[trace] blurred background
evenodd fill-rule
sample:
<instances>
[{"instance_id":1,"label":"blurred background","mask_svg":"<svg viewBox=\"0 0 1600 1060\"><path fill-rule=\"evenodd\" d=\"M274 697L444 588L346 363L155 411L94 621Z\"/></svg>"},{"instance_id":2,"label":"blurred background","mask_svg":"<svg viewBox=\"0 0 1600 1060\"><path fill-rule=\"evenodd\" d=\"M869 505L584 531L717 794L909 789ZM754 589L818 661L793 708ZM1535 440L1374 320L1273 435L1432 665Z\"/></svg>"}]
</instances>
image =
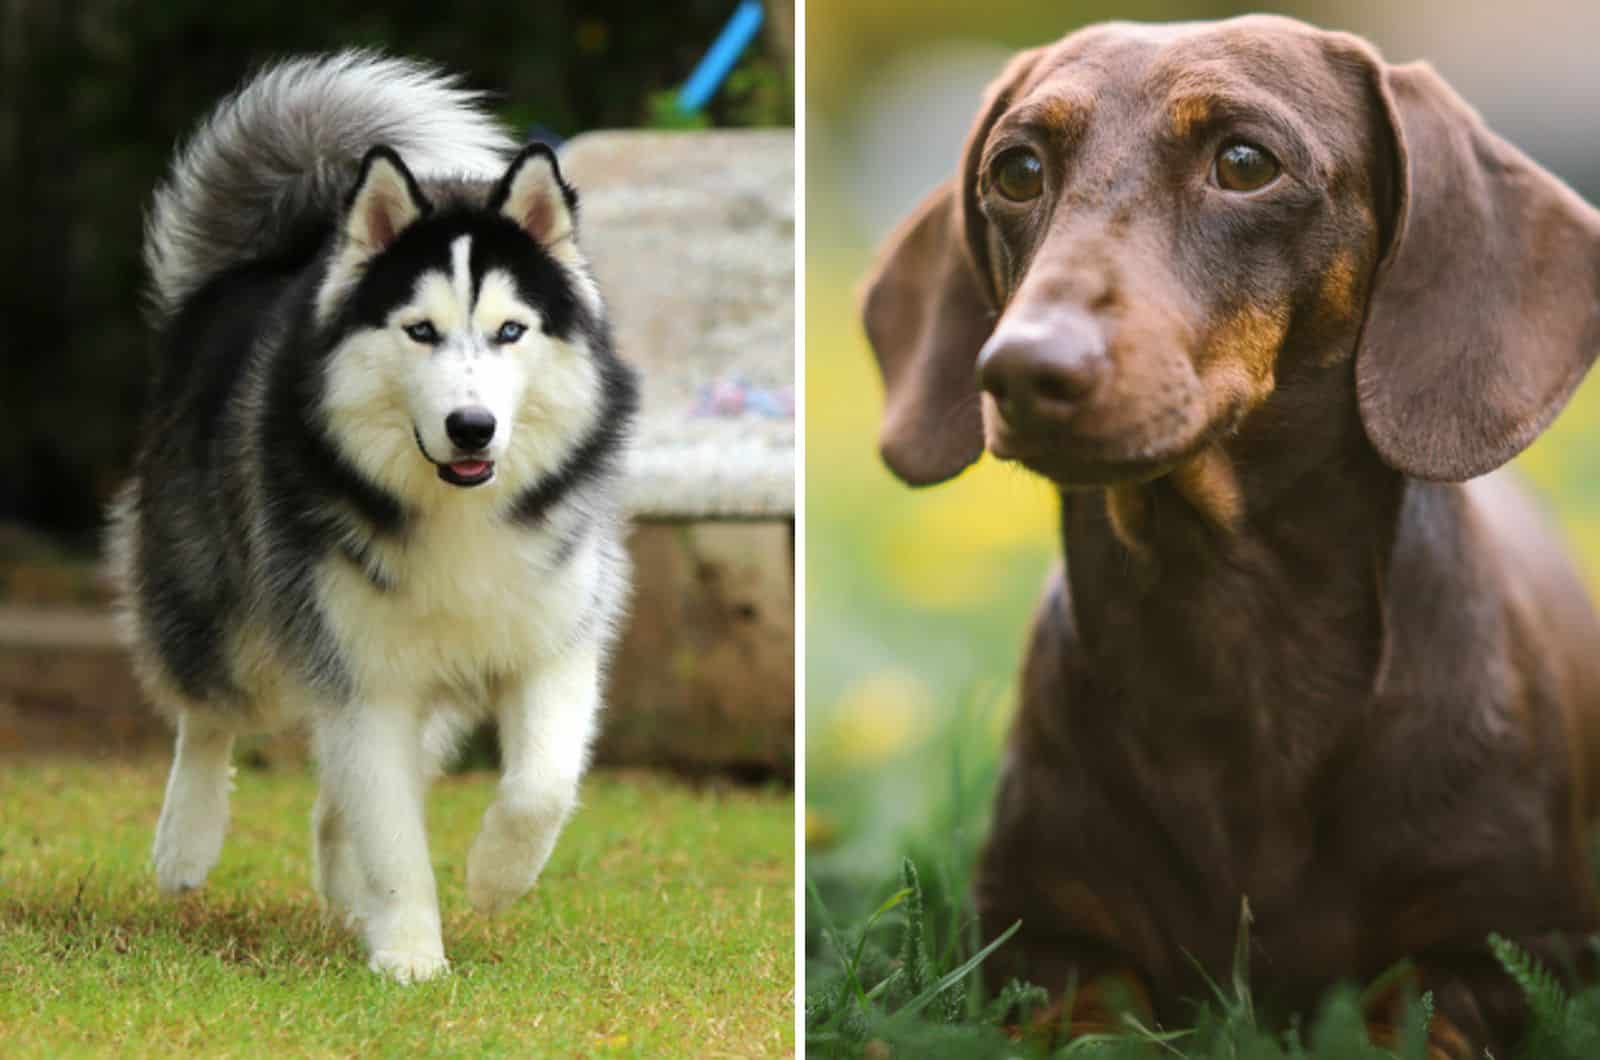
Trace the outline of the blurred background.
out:
<instances>
[{"instance_id":1,"label":"blurred background","mask_svg":"<svg viewBox=\"0 0 1600 1060\"><path fill-rule=\"evenodd\" d=\"M934 185L951 175L983 88L1015 49L1049 42L1086 23L1106 19L1187 20L1270 10L1365 35L1393 62L1428 58L1497 131L1600 203L1600 65L1593 61L1600 7L1585 1L1389 3L1382 0L1328 0L1259 5L1213 2L1074 2L931 0L810 0L807 6L807 333L807 870L823 899L845 923L866 916L897 884L893 874L902 853L917 855L927 884L959 894L987 813L997 748L1013 707L1013 674L1045 569L1057 552L1055 495L1031 476L987 458L949 484L914 492L892 479L875 454L882 389L857 319L854 294L879 240ZM1600 592L1600 378L1592 377L1554 429L1519 462L1556 509ZM941 880L928 881L927 865L941 867Z\"/></svg>"},{"instance_id":2,"label":"blurred background","mask_svg":"<svg viewBox=\"0 0 1600 1060\"><path fill-rule=\"evenodd\" d=\"M592 130L667 130L685 137L741 134L783 164L750 179L792 171L794 11L788 0L765 3L761 28L702 111L679 109L678 91L729 20L740 0L550 2L516 9L487 0L363 5L297 0L8 0L0 5L0 194L11 206L0 228L0 752L60 743L102 748L165 744L164 730L140 704L124 659L108 641L96 549L104 504L131 467L152 343L142 318L141 224L151 193L182 137L254 68L285 55L365 46L427 59L459 73L516 133L557 143ZM794 734L792 536L783 522L764 527L645 527L635 537L641 621L616 672L617 698L638 709L614 712L603 751L607 759L784 781L792 774ZM786 187L750 202L738 250L772 261L781 300L768 315L781 340L761 345L772 378L792 385L793 192ZM696 151L694 139L669 139L621 148L605 194L643 197L666 178L637 175ZM749 314L752 308L729 296L708 313ZM792 386L783 420L792 437Z\"/></svg>"}]
</instances>

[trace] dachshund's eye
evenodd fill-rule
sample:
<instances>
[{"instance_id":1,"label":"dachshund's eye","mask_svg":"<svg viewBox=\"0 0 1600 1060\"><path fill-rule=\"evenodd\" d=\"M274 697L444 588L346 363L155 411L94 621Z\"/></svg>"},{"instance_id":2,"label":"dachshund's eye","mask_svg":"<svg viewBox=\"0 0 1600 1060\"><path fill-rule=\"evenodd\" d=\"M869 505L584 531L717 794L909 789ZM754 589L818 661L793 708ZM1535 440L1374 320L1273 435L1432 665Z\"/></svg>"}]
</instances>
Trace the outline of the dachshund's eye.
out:
<instances>
[{"instance_id":1,"label":"dachshund's eye","mask_svg":"<svg viewBox=\"0 0 1600 1060\"><path fill-rule=\"evenodd\" d=\"M992 164L990 172L992 184L1003 197L1014 202L1026 202L1037 198L1043 192L1043 164L1038 155L1028 148L1014 148L1004 152Z\"/></svg>"},{"instance_id":2,"label":"dachshund's eye","mask_svg":"<svg viewBox=\"0 0 1600 1060\"><path fill-rule=\"evenodd\" d=\"M1214 169L1215 180L1218 186L1226 190L1238 192L1251 192L1266 186L1276 179L1281 171L1280 163L1264 148L1246 141L1234 140L1224 145L1216 157Z\"/></svg>"},{"instance_id":3,"label":"dachshund's eye","mask_svg":"<svg viewBox=\"0 0 1600 1060\"><path fill-rule=\"evenodd\" d=\"M433 324L425 320L404 326L403 330L409 338L420 344L429 345L436 345L441 341L440 336Z\"/></svg>"},{"instance_id":4,"label":"dachshund's eye","mask_svg":"<svg viewBox=\"0 0 1600 1060\"><path fill-rule=\"evenodd\" d=\"M516 342L527 330L526 326L518 322L512 321L505 321L495 333L494 340L497 344L507 344Z\"/></svg>"}]
</instances>

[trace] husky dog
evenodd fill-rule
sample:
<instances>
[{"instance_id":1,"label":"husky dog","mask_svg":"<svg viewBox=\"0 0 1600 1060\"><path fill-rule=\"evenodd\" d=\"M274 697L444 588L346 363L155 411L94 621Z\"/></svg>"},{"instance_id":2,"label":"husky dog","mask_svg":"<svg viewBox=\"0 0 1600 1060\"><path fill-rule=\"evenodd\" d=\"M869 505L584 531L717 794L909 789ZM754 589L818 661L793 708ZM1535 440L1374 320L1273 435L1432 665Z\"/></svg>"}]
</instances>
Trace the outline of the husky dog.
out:
<instances>
[{"instance_id":1,"label":"husky dog","mask_svg":"<svg viewBox=\"0 0 1600 1060\"><path fill-rule=\"evenodd\" d=\"M147 222L146 251L161 346L146 434L134 477L112 512L111 550L138 672L147 696L175 721L178 742L152 854L159 887L173 893L198 887L218 858L227 818L234 735L298 722L308 725L321 779L312 822L315 884L327 907L362 932L373 969L405 982L447 971L424 824L423 791L460 732L481 716L498 720L504 765L497 795L468 854L467 893L476 908L496 910L534 884L573 805L595 727L602 669L626 599L627 577L618 477L637 392L633 372L613 354L602 300L575 240L576 198L547 146L516 149L453 79L415 63L354 52L278 64L223 102L179 155Z\"/></svg>"}]
</instances>

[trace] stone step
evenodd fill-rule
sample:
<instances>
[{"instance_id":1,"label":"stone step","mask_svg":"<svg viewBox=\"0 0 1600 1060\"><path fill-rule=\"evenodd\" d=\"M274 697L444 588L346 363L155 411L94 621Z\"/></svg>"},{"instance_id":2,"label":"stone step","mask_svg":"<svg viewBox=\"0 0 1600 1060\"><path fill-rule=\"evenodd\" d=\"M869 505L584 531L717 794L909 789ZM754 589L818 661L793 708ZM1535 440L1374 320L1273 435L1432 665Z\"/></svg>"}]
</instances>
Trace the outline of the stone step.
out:
<instances>
[{"instance_id":1,"label":"stone step","mask_svg":"<svg viewBox=\"0 0 1600 1060\"><path fill-rule=\"evenodd\" d=\"M644 383L638 443L630 469L628 497L637 516L648 519L789 519L794 514L794 226L794 142L792 130L710 130L685 132L607 131L579 135L561 149L563 174L580 192L579 238L610 306L620 354L641 368Z\"/></svg>"}]
</instances>

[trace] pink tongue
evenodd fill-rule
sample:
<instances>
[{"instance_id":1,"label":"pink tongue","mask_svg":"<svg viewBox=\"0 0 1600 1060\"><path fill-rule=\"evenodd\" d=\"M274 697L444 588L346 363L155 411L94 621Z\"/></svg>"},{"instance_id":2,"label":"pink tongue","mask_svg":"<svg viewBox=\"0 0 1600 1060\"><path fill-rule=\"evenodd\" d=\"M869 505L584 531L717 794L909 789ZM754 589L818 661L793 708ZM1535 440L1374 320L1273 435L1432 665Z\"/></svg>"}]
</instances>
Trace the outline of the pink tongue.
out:
<instances>
[{"instance_id":1,"label":"pink tongue","mask_svg":"<svg viewBox=\"0 0 1600 1060\"><path fill-rule=\"evenodd\" d=\"M479 476L489 467L489 463L485 461L466 460L453 462L450 466L457 475L467 479Z\"/></svg>"}]
</instances>

